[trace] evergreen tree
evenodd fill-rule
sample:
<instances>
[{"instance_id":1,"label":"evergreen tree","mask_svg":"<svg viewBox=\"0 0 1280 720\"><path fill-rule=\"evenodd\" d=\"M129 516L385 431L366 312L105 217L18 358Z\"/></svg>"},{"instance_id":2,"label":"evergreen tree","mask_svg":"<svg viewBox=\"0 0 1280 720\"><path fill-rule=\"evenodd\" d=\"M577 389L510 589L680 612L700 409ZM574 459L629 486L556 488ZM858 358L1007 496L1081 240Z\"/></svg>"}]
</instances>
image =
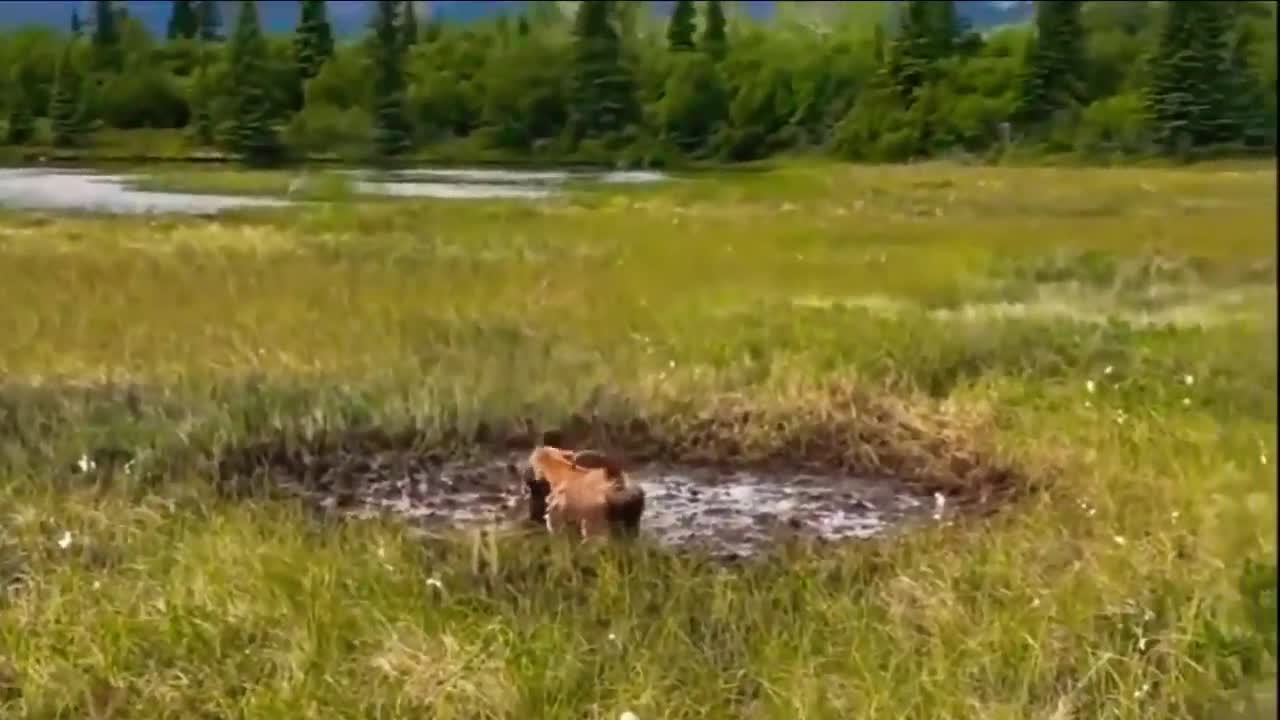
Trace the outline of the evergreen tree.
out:
<instances>
[{"instance_id":1,"label":"evergreen tree","mask_svg":"<svg viewBox=\"0 0 1280 720\"><path fill-rule=\"evenodd\" d=\"M199 24L195 9L192 4L191 0L173 0L167 28L167 38L171 40L182 38L194 38L199 30Z\"/></svg>"},{"instance_id":2,"label":"evergreen tree","mask_svg":"<svg viewBox=\"0 0 1280 720\"><path fill-rule=\"evenodd\" d=\"M327 19L326 5L324 0L304 0L300 5L300 19L294 35L294 44L295 62L299 77L305 80L315 77L328 59L332 58L333 44L331 27Z\"/></svg>"},{"instance_id":3,"label":"evergreen tree","mask_svg":"<svg viewBox=\"0 0 1280 720\"><path fill-rule=\"evenodd\" d=\"M574 56L571 80L571 131L575 139L591 136L603 136L619 132L637 119L639 113L634 80L623 62L620 38L611 21L614 0L596 0L579 3L574 25Z\"/></svg>"},{"instance_id":4,"label":"evergreen tree","mask_svg":"<svg viewBox=\"0 0 1280 720\"><path fill-rule=\"evenodd\" d=\"M304 0L300 4L300 15L298 23L294 30L293 45L295 66L298 77L304 80L314 77L318 71L318 64L315 50L314 31L314 18L315 3Z\"/></svg>"},{"instance_id":5,"label":"evergreen tree","mask_svg":"<svg viewBox=\"0 0 1280 720\"><path fill-rule=\"evenodd\" d=\"M696 13L692 0L676 0L667 30L667 37L669 49L673 51L693 50L694 46L695 25Z\"/></svg>"},{"instance_id":6,"label":"evergreen tree","mask_svg":"<svg viewBox=\"0 0 1280 720\"><path fill-rule=\"evenodd\" d=\"M72 134L82 145L97 123L91 114L93 105L93 95L95 91L95 86L91 77L86 73L78 82L78 100L72 120L71 129Z\"/></svg>"},{"instance_id":7,"label":"evergreen tree","mask_svg":"<svg viewBox=\"0 0 1280 720\"><path fill-rule=\"evenodd\" d=\"M419 27L416 16L413 0L405 0L404 7L404 17L402 22L403 42L406 48L411 47L417 43L419 38Z\"/></svg>"},{"instance_id":8,"label":"evergreen tree","mask_svg":"<svg viewBox=\"0 0 1280 720\"><path fill-rule=\"evenodd\" d=\"M927 34L930 46L930 59L935 60L949 56L954 52L956 39L962 28L956 9L954 0L929 0L925 5L928 15Z\"/></svg>"},{"instance_id":9,"label":"evergreen tree","mask_svg":"<svg viewBox=\"0 0 1280 720\"><path fill-rule=\"evenodd\" d=\"M192 126L193 135L199 144L206 146L212 146L215 142L214 124L210 110L212 89L207 68L207 56L202 45L198 57L198 63L191 90Z\"/></svg>"},{"instance_id":10,"label":"evergreen tree","mask_svg":"<svg viewBox=\"0 0 1280 720\"><path fill-rule=\"evenodd\" d=\"M1152 78L1147 90L1147 104L1152 117L1156 142L1165 152L1180 154L1191 148L1222 139L1225 130L1229 130L1227 99L1221 86L1229 80L1220 76L1228 61L1221 39L1227 28L1221 19L1229 6L1208 0L1180 0L1165 4L1165 14L1153 60Z\"/></svg>"},{"instance_id":11,"label":"evergreen tree","mask_svg":"<svg viewBox=\"0 0 1280 720\"><path fill-rule=\"evenodd\" d=\"M1234 4L1227 2L1201 0L1193 5L1196 13L1191 40L1191 50L1196 63L1194 86L1199 90L1204 112L1201 131L1196 138L1198 144L1210 144L1238 140L1237 128L1231 112L1233 78L1228 77L1229 50Z\"/></svg>"},{"instance_id":12,"label":"evergreen tree","mask_svg":"<svg viewBox=\"0 0 1280 720\"><path fill-rule=\"evenodd\" d=\"M522 14L518 17L517 24L517 35L521 37L527 37L530 33L530 25L527 16Z\"/></svg>"},{"instance_id":13,"label":"evergreen tree","mask_svg":"<svg viewBox=\"0 0 1280 720\"><path fill-rule=\"evenodd\" d=\"M905 0L901 5L902 9L898 32L887 58L886 70L899 94L908 103L913 102L918 91L937 77L938 61L955 53L957 37L962 29L953 0Z\"/></svg>"},{"instance_id":14,"label":"evergreen tree","mask_svg":"<svg viewBox=\"0 0 1280 720\"><path fill-rule=\"evenodd\" d=\"M230 141L233 149L241 155L246 162L253 164L265 164L277 159L282 149L272 121L272 110L265 86L264 68L266 55L265 42L260 31L256 0L242 0L233 37L230 44L231 74L234 108Z\"/></svg>"},{"instance_id":15,"label":"evergreen tree","mask_svg":"<svg viewBox=\"0 0 1280 720\"><path fill-rule=\"evenodd\" d=\"M1084 32L1080 16L1082 3L1077 0L1042 0L1036 4L1036 34L1032 41L1023 70L1017 115L1019 120L1030 123L1042 122L1058 111L1084 101Z\"/></svg>"},{"instance_id":16,"label":"evergreen tree","mask_svg":"<svg viewBox=\"0 0 1280 720\"><path fill-rule=\"evenodd\" d=\"M120 65L120 39L116 24L117 18L110 0L95 0L94 11L94 29L92 41L96 66L103 69L118 69Z\"/></svg>"},{"instance_id":17,"label":"evergreen tree","mask_svg":"<svg viewBox=\"0 0 1280 720\"><path fill-rule=\"evenodd\" d=\"M1228 56L1225 79L1228 83L1228 116L1232 124L1233 139L1238 138L1247 146L1259 146L1264 144L1266 139L1266 121L1264 115L1263 85L1249 58L1253 50L1253 37L1247 25L1242 24L1237 31Z\"/></svg>"},{"instance_id":18,"label":"evergreen tree","mask_svg":"<svg viewBox=\"0 0 1280 720\"><path fill-rule=\"evenodd\" d=\"M206 41L219 41L223 39L221 30L222 26L221 14L216 0L198 0L196 11L199 38Z\"/></svg>"},{"instance_id":19,"label":"evergreen tree","mask_svg":"<svg viewBox=\"0 0 1280 720\"><path fill-rule=\"evenodd\" d=\"M18 68L14 68L11 85L12 91L7 126L6 141L11 144L22 144L31 140L35 132L35 121L30 98Z\"/></svg>"},{"instance_id":20,"label":"evergreen tree","mask_svg":"<svg viewBox=\"0 0 1280 720\"><path fill-rule=\"evenodd\" d=\"M387 158L402 154L410 149L412 142L411 134L404 107L404 88L403 63L404 46L402 33L397 21L398 0L377 0L372 19L372 55L374 63L374 87L375 109L373 139L375 151L380 157Z\"/></svg>"},{"instance_id":21,"label":"evergreen tree","mask_svg":"<svg viewBox=\"0 0 1280 720\"><path fill-rule=\"evenodd\" d=\"M77 10L73 8L70 23L70 32L74 38L80 38L82 35L82 24Z\"/></svg>"},{"instance_id":22,"label":"evergreen tree","mask_svg":"<svg viewBox=\"0 0 1280 720\"><path fill-rule=\"evenodd\" d=\"M53 144L58 147L66 147L78 144L81 127L77 115L81 111L80 96L81 86L72 63L71 45L67 44L56 68L52 97L49 110Z\"/></svg>"},{"instance_id":23,"label":"evergreen tree","mask_svg":"<svg viewBox=\"0 0 1280 720\"><path fill-rule=\"evenodd\" d=\"M662 133L684 152L695 153L706 148L713 137L721 128L728 114L728 95L713 59L703 54L680 55L674 62L672 71L666 80L661 108Z\"/></svg>"},{"instance_id":24,"label":"evergreen tree","mask_svg":"<svg viewBox=\"0 0 1280 720\"><path fill-rule=\"evenodd\" d=\"M704 30L702 35L701 48L714 60L719 61L723 59L727 52L727 24L721 0L709 0L706 4Z\"/></svg>"},{"instance_id":25,"label":"evergreen tree","mask_svg":"<svg viewBox=\"0 0 1280 720\"><path fill-rule=\"evenodd\" d=\"M898 33L893 43L887 65L887 70L899 95L909 103L918 89L931 79L935 58L933 52L936 46L932 31L935 14L929 7L930 0L906 0L902 5L902 13Z\"/></svg>"}]
</instances>

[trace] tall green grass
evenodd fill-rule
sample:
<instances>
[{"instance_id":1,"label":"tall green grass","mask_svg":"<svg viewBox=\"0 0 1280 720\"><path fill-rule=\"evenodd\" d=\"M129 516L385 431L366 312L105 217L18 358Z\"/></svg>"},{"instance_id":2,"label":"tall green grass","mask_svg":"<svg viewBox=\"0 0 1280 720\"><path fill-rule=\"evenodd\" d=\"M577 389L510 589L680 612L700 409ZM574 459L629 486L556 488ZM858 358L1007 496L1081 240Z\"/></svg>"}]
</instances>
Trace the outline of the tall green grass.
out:
<instances>
[{"instance_id":1,"label":"tall green grass","mask_svg":"<svg viewBox=\"0 0 1280 720\"><path fill-rule=\"evenodd\" d=\"M1275 324L1274 168L1047 170L927 166L858 168L792 163L768 172L687 178L656 188L590 189L547 203L377 202L246 213L210 221L173 218L66 218L10 211L0 218L0 715L7 717L614 717L627 708L645 718L1046 717L1260 717L1275 673ZM641 546L582 551L542 539L466 536L423 544L396 521L326 524L284 501L229 501L213 492L208 461L219 448L257 437L374 424L444 431L517 416L553 423L586 406L609 418L677 417L724 398L774 414L798 405L840 421L852 411L821 391L829 383L853 385L922 411L989 417L987 443L1048 489L989 519L964 519L894 540L786 551L731 569ZM69 469L80 454L114 444L142 455L132 474L110 479ZM273 188L273 174L215 181ZM741 432L756 436L780 430L748 421Z\"/></svg>"}]
</instances>

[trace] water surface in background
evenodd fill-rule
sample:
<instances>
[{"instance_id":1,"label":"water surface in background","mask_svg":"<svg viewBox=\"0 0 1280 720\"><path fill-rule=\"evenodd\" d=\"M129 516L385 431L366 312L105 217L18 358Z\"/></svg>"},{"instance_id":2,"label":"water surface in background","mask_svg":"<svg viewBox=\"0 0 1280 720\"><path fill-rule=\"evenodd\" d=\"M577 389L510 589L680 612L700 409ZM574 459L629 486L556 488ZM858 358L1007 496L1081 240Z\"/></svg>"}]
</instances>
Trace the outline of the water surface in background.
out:
<instances>
[{"instance_id":1,"label":"water surface in background","mask_svg":"<svg viewBox=\"0 0 1280 720\"><path fill-rule=\"evenodd\" d=\"M125 214L144 213L182 213L206 215L241 207L279 207L290 203L277 198L208 194L198 194L140 190L127 184L138 176L86 172L81 170L40 168L0 168L0 207L27 209L100 212Z\"/></svg>"},{"instance_id":2,"label":"water surface in background","mask_svg":"<svg viewBox=\"0 0 1280 720\"><path fill-rule=\"evenodd\" d=\"M38 167L34 168L0 168L0 207L27 209L124 213L179 213L209 215L235 208L278 207L303 201L287 197L270 197L143 190L133 186L144 175L103 173L83 169ZM457 168L453 169L415 169L388 171L346 170L340 172L351 177L353 191L358 194L439 199L542 199L558 194L570 182L621 184L657 182L666 178L663 174L645 171L529 171ZM304 191L312 175L303 169L290 184L290 191Z\"/></svg>"}]
</instances>

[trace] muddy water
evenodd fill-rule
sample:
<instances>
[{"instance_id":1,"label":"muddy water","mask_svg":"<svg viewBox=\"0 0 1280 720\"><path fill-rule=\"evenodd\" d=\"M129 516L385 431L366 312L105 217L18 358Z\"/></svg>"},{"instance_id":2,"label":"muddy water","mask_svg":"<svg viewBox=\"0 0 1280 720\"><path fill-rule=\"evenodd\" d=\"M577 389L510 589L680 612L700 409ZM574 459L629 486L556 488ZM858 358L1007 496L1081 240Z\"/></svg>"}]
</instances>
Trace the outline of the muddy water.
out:
<instances>
[{"instance_id":1,"label":"muddy water","mask_svg":"<svg viewBox=\"0 0 1280 720\"><path fill-rule=\"evenodd\" d=\"M899 493L892 483L853 478L794 473L758 474L672 466L634 467L629 473L647 492L641 534L670 547L695 547L724 557L749 556L784 538L806 536L829 541L868 538L914 520L925 520L935 513L934 503ZM530 522L527 497L517 469L520 457L510 456L469 463L436 463L389 457L367 460L288 480L288 484L324 507L364 516L390 511L428 530Z\"/></svg>"}]
</instances>

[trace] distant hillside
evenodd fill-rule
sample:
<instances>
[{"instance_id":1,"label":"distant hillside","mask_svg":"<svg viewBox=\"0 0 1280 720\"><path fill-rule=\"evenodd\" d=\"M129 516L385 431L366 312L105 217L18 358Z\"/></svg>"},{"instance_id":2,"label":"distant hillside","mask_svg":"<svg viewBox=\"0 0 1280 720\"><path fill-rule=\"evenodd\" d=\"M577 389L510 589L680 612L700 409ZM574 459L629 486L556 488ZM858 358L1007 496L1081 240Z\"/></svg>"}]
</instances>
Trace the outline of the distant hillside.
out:
<instances>
[{"instance_id":1,"label":"distant hillside","mask_svg":"<svg viewBox=\"0 0 1280 720\"><path fill-rule=\"evenodd\" d=\"M6 0L0 3L0 28L36 25L67 27L73 10L78 10L82 19L90 16L92 3L84 0ZM419 18L433 17L443 22L467 22L503 14L518 14L527 3L523 0L436 0L418 3ZM961 15L975 28L982 29L1001 24L1022 22L1031 16L1032 0L961 0L958 4ZM769 20L777 14L779 5L788 5L786 16L793 18L800 14L810 14L816 21L840 12L841 3L781 3L774 0L729 0L732 10L758 20ZM348 35L364 30L372 4L371 0L340 0L328 4L329 17L338 35ZM171 0L117 0L116 4L124 6L131 16L139 19L155 34L164 34L170 12ZM279 33L291 31L298 18L298 3L294 0L271 0L258 3L260 17L266 32ZM240 3L233 0L221 3L224 26L230 25ZM673 0L650 0L649 4L655 13L662 16L669 15ZM571 7L574 3L559 3L562 8Z\"/></svg>"}]
</instances>

